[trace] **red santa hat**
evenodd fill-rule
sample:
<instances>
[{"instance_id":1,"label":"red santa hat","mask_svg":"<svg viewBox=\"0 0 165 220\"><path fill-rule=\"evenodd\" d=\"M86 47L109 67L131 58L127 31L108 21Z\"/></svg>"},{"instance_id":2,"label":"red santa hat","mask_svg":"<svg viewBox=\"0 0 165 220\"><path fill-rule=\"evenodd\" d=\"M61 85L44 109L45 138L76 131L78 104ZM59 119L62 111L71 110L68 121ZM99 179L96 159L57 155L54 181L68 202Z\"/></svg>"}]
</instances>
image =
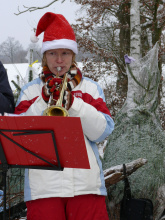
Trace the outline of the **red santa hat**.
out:
<instances>
[{"instance_id":1,"label":"red santa hat","mask_svg":"<svg viewBox=\"0 0 165 220\"><path fill-rule=\"evenodd\" d=\"M71 26L68 22L63 15L59 14L55 14L50 12L46 12L41 18L38 23L36 31L34 36L31 37L31 41L34 43L38 41L38 35L39 35L43 32L44 32L44 36L42 46L41 52L43 53L48 50L54 49L58 49L63 48L72 50L76 55L78 52L76 40L74 32Z\"/></svg>"}]
</instances>

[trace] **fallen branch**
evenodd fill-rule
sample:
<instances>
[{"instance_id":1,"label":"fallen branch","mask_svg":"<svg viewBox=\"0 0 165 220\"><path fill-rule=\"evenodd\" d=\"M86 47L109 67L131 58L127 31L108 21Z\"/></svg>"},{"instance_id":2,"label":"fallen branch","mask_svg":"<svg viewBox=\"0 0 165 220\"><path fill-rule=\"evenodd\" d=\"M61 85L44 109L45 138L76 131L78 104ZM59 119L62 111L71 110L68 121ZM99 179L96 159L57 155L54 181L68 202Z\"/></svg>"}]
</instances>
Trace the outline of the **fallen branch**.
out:
<instances>
[{"instance_id":1,"label":"fallen branch","mask_svg":"<svg viewBox=\"0 0 165 220\"><path fill-rule=\"evenodd\" d=\"M123 170L123 165L119 165L112 167L105 170L104 171L104 176L106 188L110 187L109 186L114 184L124 179ZM126 165L126 171L128 176L132 174L134 172L139 168L147 163L147 159L140 158L138 159L133 161L129 163L124 164Z\"/></svg>"}]
</instances>

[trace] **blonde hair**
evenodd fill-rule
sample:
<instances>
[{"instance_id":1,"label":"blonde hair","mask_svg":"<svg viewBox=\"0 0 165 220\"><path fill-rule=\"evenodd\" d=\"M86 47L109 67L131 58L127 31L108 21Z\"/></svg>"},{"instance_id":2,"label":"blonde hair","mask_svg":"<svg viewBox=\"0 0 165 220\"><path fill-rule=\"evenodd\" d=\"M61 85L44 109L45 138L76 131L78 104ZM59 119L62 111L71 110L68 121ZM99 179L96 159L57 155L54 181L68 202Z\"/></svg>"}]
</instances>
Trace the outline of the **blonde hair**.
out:
<instances>
[{"instance_id":1,"label":"blonde hair","mask_svg":"<svg viewBox=\"0 0 165 220\"><path fill-rule=\"evenodd\" d=\"M47 66L46 54L46 50L43 55L42 62L42 67ZM77 65L76 58L76 56L74 52L72 50L73 55L72 60L72 62L71 67L73 65Z\"/></svg>"}]
</instances>

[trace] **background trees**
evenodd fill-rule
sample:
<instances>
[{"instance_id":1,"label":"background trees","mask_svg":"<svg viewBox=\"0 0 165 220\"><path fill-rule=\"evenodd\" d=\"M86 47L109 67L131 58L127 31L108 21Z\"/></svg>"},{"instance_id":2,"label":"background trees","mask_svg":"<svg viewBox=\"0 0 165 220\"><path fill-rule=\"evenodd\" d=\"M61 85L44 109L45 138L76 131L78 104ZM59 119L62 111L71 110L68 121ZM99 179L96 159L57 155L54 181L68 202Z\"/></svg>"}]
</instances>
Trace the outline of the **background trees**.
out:
<instances>
[{"instance_id":1,"label":"background trees","mask_svg":"<svg viewBox=\"0 0 165 220\"><path fill-rule=\"evenodd\" d=\"M29 50L32 49L33 51L33 59L38 61L41 62L42 57L41 53L41 49L37 43L30 43L25 50L22 45L21 45L19 41L12 37L8 37L5 41L0 44L0 58L2 62L2 63L6 64L11 63L27 63L29 59L28 54Z\"/></svg>"},{"instance_id":2,"label":"background trees","mask_svg":"<svg viewBox=\"0 0 165 220\"><path fill-rule=\"evenodd\" d=\"M27 62L26 56L27 52L28 51L25 51L20 43L12 37L8 37L6 41L0 44L0 57L2 62L5 63L22 63Z\"/></svg>"},{"instance_id":3,"label":"background trees","mask_svg":"<svg viewBox=\"0 0 165 220\"><path fill-rule=\"evenodd\" d=\"M75 3L82 4L82 8L86 10L86 15L82 20L80 17L78 25L75 25L76 32L78 33L78 40L80 47L84 47L86 51L89 51L98 55L102 60L106 62L111 61L117 66L118 72L118 79L116 87L120 95L122 94L126 95L127 87L127 80L125 74L124 76L125 71L124 54L130 54L130 8L131 0L125 0L113 1L109 0L101 1L95 1L75 0ZM141 56L144 56L151 47L158 41L160 45L160 54L159 58L161 58L161 56L164 52L164 44L162 44L163 31L165 27L165 2L160 0L148 1L150 0L140 0L140 7L141 35ZM99 39L100 32L104 35L99 42L95 36L97 35ZM161 68L161 59L159 59L159 67ZM95 57L92 59L95 60ZM95 31L95 35L93 34Z\"/></svg>"}]
</instances>

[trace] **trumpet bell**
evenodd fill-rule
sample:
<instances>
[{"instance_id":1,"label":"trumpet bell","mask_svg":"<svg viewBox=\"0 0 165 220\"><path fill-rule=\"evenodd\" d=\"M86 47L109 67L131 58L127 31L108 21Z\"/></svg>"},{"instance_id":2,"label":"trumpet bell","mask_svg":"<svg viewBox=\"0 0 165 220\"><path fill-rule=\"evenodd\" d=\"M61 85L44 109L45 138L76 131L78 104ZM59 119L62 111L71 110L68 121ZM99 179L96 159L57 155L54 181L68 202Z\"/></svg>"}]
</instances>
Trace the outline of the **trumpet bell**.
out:
<instances>
[{"instance_id":1,"label":"trumpet bell","mask_svg":"<svg viewBox=\"0 0 165 220\"><path fill-rule=\"evenodd\" d=\"M65 117L69 116L68 111L64 108L61 106L51 105L53 106L51 106L46 109L45 110L43 113L44 116L61 116Z\"/></svg>"}]
</instances>

